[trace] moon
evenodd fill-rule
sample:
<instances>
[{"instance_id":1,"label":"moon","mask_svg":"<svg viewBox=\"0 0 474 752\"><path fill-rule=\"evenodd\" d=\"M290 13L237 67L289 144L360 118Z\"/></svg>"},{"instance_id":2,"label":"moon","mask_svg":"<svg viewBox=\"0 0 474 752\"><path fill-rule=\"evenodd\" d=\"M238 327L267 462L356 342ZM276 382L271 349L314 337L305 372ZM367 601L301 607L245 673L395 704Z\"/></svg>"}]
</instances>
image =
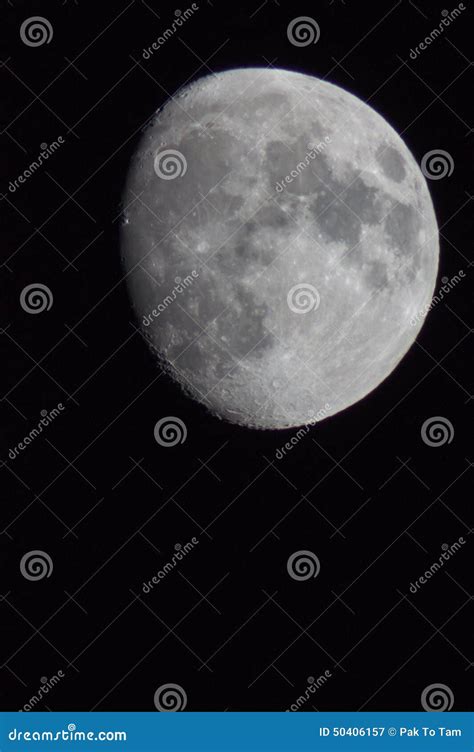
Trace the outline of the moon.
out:
<instances>
[{"instance_id":1,"label":"moon","mask_svg":"<svg viewBox=\"0 0 474 752\"><path fill-rule=\"evenodd\" d=\"M230 70L202 78L180 90L151 119L132 159L123 197L122 254L131 300L143 333L160 366L192 397L220 418L252 428L281 429L315 422L344 410L372 392L391 373L414 342L432 298L437 272L439 251L437 223L427 185L419 166L400 137L381 115L349 92L311 76L286 70L251 68Z\"/></svg>"}]
</instances>

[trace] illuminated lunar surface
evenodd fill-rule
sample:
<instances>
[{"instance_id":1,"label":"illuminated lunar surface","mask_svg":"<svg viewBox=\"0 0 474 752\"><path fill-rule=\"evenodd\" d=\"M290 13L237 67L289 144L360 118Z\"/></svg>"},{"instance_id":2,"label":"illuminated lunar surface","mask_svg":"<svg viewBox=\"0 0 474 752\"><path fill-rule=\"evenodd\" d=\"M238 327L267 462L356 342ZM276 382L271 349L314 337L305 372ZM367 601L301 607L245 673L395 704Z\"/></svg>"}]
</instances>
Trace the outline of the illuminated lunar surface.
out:
<instances>
[{"instance_id":1,"label":"illuminated lunar surface","mask_svg":"<svg viewBox=\"0 0 474 752\"><path fill-rule=\"evenodd\" d=\"M124 196L122 250L132 303L156 359L185 391L221 418L255 428L288 428L335 414L369 394L390 374L413 343L422 324L422 316L413 327L409 321L430 303L436 279L439 252L437 224L427 186L416 162L399 136L379 114L345 90L307 75L275 69L236 69L201 79L182 90L159 111L144 132L131 165Z\"/></svg>"}]
</instances>

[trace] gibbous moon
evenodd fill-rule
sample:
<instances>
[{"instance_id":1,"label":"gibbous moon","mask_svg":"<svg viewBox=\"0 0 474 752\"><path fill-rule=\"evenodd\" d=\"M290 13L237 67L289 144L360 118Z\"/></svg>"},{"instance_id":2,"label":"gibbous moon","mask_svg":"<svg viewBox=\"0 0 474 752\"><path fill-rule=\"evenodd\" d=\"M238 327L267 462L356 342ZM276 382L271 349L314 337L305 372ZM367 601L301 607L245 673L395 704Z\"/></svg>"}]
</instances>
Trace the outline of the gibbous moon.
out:
<instances>
[{"instance_id":1,"label":"gibbous moon","mask_svg":"<svg viewBox=\"0 0 474 752\"><path fill-rule=\"evenodd\" d=\"M317 421L347 408L374 390L395 368L415 340L435 286L439 255L437 223L426 182L415 160L399 136L379 114L347 91L308 75L283 70L250 68L231 70L203 78L183 89L160 109L143 134L129 172L123 201L122 249L132 303L145 336L160 365L192 396L221 418L253 428L287 428Z\"/></svg>"}]
</instances>

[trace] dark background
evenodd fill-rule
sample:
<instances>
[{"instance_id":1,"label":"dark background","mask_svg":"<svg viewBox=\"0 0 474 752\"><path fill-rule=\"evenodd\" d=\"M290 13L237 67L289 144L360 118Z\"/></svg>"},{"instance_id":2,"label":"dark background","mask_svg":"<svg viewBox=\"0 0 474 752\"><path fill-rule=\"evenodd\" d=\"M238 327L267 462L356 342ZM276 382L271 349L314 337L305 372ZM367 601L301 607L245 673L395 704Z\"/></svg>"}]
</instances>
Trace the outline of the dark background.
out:
<instances>
[{"instance_id":1,"label":"dark background","mask_svg":"<svg viewBox=\"0 0 474 752\"><path fill-rule=\"evenodd\" d=\"M19 709L37 692L42 680L63 671L66 676L35 709L48 710L154 710L154 691L163 684L178 683L187 694L187 710L286 710L306 689L310 675L333 674L302 708L306 710L419 710L423 688L441 682L453 690L455 710L468 710L472 666L465 626L468 622L470 537L468 503L472 471L465 433L469 406L469 246L473 234L468 111L473 91L468 59L470 10L466 11L414 62L408 52L438 25L444 5L434 1L365 3L339 0L312 3L207 1L148 61L140 55L190 4L134 0L109 4L84 0L44 3L2 2L2 256L4 362L2 480L2 709ZM349 90L378 110L402 136L418 162L431 149L447 150L456 164L452 176L429 183L442 235L439 279L463 270L467 276L430 314L416 343L389 379L357 405L316 425L282 461L274 454L295 432L250 431L219 421L187 398L158 371L135 327L119 262L120 199L129 160L143 126L161 104L183 84L211 71L268 64L314 74ZM55 298L51 310L31 316L18 304L22 288L37 281L49 286ZM288 22L300 15L312 16L322 29L318 44L297 48L286 39ZM24 18L45 15L55 30L51 42L35 48L23 45L18 32ZM171 414L186 422L187 441L172 448L159 447L152 432L158 419ZM22 555L36 549L49 553L54 565L52 576L31 583L19 573ZM312 550L322 564L319 576L300 583L289 576L286 565L291 553ZM433 415L449 419L455 431L452 443L430 448L420 438L421 425ZM47 144L62 135L66 143L13 194L7 188ZM60 401L67 409L14 461L7 453ZM408 588L460 535L468 542L416 595ZM200 543L150 594L140 589L193 535Z\"/></svg>"}]
</instances>

